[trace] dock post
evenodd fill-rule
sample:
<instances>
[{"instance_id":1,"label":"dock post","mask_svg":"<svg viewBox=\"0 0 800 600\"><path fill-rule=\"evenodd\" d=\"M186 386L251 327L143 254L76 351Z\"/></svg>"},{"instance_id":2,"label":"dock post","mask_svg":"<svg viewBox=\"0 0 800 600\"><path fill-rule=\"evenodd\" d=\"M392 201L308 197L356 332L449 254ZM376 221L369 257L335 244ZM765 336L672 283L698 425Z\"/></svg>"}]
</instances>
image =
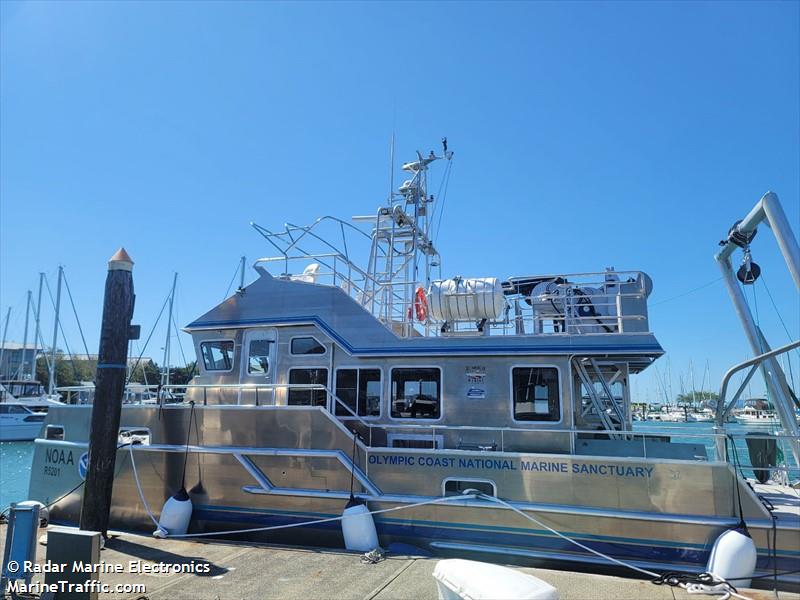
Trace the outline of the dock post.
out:
<instances>
[{"instance_id":1,"label":"dock post","mask_svg":"<svg viewBox=\"0 0 800 600\"><path fill-rule=\"evenodd\" d=\"M106 537L112 496L114 470L118 441L118 434L127 368L128 339L137 339L136 328L131 326L134 303L132 274L133 262L124 249L120 248L109 261L106 281L96 377L94 402L92 409L88 464L80 518L80 530L98 531Z\"/></svg>"}]
</instances>

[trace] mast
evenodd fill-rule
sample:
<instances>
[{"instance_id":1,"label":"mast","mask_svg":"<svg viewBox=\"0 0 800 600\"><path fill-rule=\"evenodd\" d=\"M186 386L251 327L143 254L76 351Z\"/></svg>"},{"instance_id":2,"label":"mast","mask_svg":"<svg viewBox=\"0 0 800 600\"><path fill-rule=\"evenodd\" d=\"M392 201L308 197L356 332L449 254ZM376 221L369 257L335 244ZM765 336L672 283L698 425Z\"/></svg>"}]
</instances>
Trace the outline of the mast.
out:
<instances>
[{"instance_id":1,"label":"mast","mask_svg":"<svg viewBox=\"0 0 800 600\"><path fill-rule=\"evenodd\" d=\"M2 341L0 344L0 368L4 367L3 366L3 361L5 350L5 346L8 326L10 321L11 307L9 306L6 317L5 324L3 331Z\"/></svg>"},{"instance_id":2,"label":"mast","mask_svg":"<svg viewBox=\"0 0 800 600\"><path fill-rule=\"evenodd\" d=\"M51 357L49 378L48 385L48 394L52 395L55 393L56 361L57 333L58 334L62 280L63 278L63 267L59 265L55 311L55 321L53 335L53 339L51 351Z\"/></svg>"},{"instance_id":3,"label":"mast","mask_svg":"<svg viewBox=\"0 0 800 600\"><path fill-rule=\"evenodd\" d=\"M31 380L35 379L36 366L37 356L38 356L37 347L40 337L40 322L41 306L43 286L45 273L41 272L39 274L39 282L37 298L37 302L35 316L35 331L33 343L34 345L34 354L31 369Z\"/></svg>"},{"instance_id":4,"label":"mast","mask_svg":"<svg viewBox=\"0 0 800 600\"><path fill-rule=\"evenodd\" d=\"M27 352L27 348L28 332L30 311L32 300L32 290L27 291L26 311L23 340L20 365L16 374L19 378L24 379L25 371L25 364Z\"/></svg>"},{"instance_id":5,"label":"mast","mask_svg":"<svg viewBox=\"0 0 800 600\"><path fill-rule=\"evenodd\" d=\"M246 257L242 255L241 259L240 272L240 282L239 289L240 291L244 289L245 270L246 266ZM176 275L177 278L177 272Z\"/></svg>"},{"instance_id":6,"label":"mast","mask_svg":"<svg viewBox=\"0 0 800 600\"><path fill-rule=\"evenodd\" d=\"M178 273L174 273L172 288L169 299L169 310L167 324L162 373L162 386L169 385L170 371L169 361L170 355L170 348L172 320L174 298Z\"/></svg>"}]
</instances>

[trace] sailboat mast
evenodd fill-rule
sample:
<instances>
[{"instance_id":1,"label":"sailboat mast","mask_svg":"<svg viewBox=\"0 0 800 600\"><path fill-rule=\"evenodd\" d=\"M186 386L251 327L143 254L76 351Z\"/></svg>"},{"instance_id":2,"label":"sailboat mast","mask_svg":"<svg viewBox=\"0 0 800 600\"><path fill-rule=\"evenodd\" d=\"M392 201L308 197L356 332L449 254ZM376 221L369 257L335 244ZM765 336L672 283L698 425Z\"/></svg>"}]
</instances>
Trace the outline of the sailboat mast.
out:
<instances>
[{"instance_id":1,"label":"sailboat mast","mask_svg":"<svg viewBox=\"0 0 800 600\"><path fill-rule=\"evenodd\" d=\"M25 364L27 352L27 346L29 322L30 310L32 299L32 291L28 289L27 294L26 311L23 340L20 365L16 375L20 378L24 378L25 370Z\"/></svg>"},{"instance_id":2,"label":"sailboat mast","mask_svg":"<svg viewBox=\"0 0 800 600\"><path fill-rule=\"evenodd\" d=\"M51 352L51 357L49 378L48 385L48 393L51 395L55 393L56 361L57 336L59 327L59 320L61 293L63 274L63 267L59 265L55 311L55 319Z\"/></svg>"},{"instance_id":3,"label":"sailboat mast","mask_svg":"<svg viewBox=\"0 0 800 600\"><path fill-rule=\"evenodd\" d=\"M5 350L6 339L8 326L10 321L11 307L9 306L6 317L5 324L3 331L2 341L0 344L0 367L2 367Z\"/></svg>"},{"instance_id":4,"label":"sailboat mast","mask_svg":"<svg viewBox=\"0 0 800 600\"><path fill-rule=\"evenodd\" d=\"M40 335L40 320L42 296L44 277L45 273L41 272L39 274L39 281L37 297L37 302L35 316L35 332L33 341L34 349L34 354L31 367L31 379L35 379L37 355L37 344L39 343ZM45 351L43 347L41 351Z\"/></svg>"},{"instance_id":5,"label":"sailboat mast","mask_svg":"<svg viewBox=\"0 0 800 600\"><path fill-rule=\"evenodd\" d=\"M170 367L169 363L172 320L174 300L177 278L179 273L175 272L174 275L172 287L169 299L169 309L166 333L166 340L164 349L164 353L162 375L162 385L169 385L170 375Z\"/></svg>"}]
</instances>

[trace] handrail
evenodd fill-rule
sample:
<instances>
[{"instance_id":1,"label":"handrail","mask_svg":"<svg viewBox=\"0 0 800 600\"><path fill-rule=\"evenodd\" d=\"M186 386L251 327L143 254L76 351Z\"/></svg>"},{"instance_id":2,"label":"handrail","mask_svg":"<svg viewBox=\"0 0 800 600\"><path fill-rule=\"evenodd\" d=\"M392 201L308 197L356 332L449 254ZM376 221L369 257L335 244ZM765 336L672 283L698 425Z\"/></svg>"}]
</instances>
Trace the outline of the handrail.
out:
<instances>
[{"instance_id":1,"label":"handrail","mask_svg":"<svg viewBox=\"0 0 800 600\"><path fill-rule=\"evenodd\" d=\"M275 383L263 384L253 383L231 384L172 384L161 386L162 390L195 389L207 390L212 388L245 390L278 389L322 390L334 401L334 406L342 406L350 416L337 415L326 406L321 408L333 418L339 421L355 419L367 430L369 439L364 441L367 449L387 449L387 446L372 446L373 430L380 430L384 433L397 430L430 433L432 439L443 432L475 432L482 431L500 434L501 447L500 451L505 451L505 434L561 434L573 436L584 434L595 436L607 436L623 434L642 439L642 457L647 457L647 439L652 438L662 438L667 434L670 438L707 439L715 441L716 451L716 460L721 461L725 455L724 450L720 453L719 447L724 448L725 440L729 437L746 437L751 439L794 440L794 435L749 432L741 434L732 434L715 429L711 432L681 432L673 431L668 428L656 431L645 431L598 429L570 429L543 427L532 428L404 423L378 423L366 420L356 413L325 385L319 384L281 384ZM772 466L769 470L792 472L800 470L800 465L787 466ZM273 401L272 405L264 405L260 408L271 410L296 407L277 405ZM787 347L772 352L795 348L800 342L795 342ZM766 468L746 466L750 470L765 470ZM346 428L354 435L358 435L355 429ZM736 367L744 368L750 360ZM446 450L456 450L459 448L442 448ZM735 373L737 369L733 368L729 374ZM184 399L182 404L188 403Z\"/></svg>"},{"instance_id":2,"label":"handrail","mask_svg":"<svg viewBox=\"0 0 800 600\"><path fill-rule=\"evenodd\" d=\"M800 340L795 341L742 362L732 367L725 373L721 384L719 397L716 408L716 422L717 426L722 427L725 419L732 410L747 384L757 369L764 360L787 352L800 346ZM725 407L725 399L729 382L733 375L748 367L752 368L745 378L729 404Z\"/></svg>"}]
</instances>

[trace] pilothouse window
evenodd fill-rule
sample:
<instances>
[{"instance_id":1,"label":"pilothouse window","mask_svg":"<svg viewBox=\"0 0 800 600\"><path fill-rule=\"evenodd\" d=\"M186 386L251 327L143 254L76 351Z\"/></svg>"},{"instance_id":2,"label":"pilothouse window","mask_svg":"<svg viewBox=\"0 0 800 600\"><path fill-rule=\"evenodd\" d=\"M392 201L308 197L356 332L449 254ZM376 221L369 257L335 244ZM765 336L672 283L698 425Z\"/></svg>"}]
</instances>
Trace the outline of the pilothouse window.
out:
<instances>
[{"instance_id":1,"label":"pilothouse window","mask_svg":"<svg viewBox=\"0 0 800 600\"><path fill-rule=\"evenodd\" d=\"M327 392L323 389L288 389L288 405L304 405L319 406L326 407L326 402ZM289 384L322 385L327 387L328 374L328 370L324 368L312 368L310 369L291 369L289 372Z\"/></svg>"},{"instance_id":2,"label":"pilothouse window","mask_svg":"<svg viewBox=\"0 0 800 600\"><path fill-rule=\"evenodd\" d=\"M521 421L560 421L560 401L558 383L558 372L556 368L548 367L517 367L512 370L513 402L514 419Z\"/></svg>"},{"instance_id":3,"label":"pilothouse window","mask_svg":"<svg viewBox=\"0 0 800 600\"><path fill-rule=\"evenodd\" d=\"M341 369L336 372L336 396L355 413L360 416L380 416L381 389L382 385L381 378L381 371L377 369ZM353 415L337 402L335 413L340 416L351 416Z\"/></svg>"},{"instance_id":4,"label":"pilothouse window","mask_svg":"<svg viewBox=\"0 0 800 600\"><path fill-rule=\"evenodd\" d=\"M325 347L312 337L296 337L291 340L291 354L296 355L304 355L325 354Z\"/></svg>"},{"instance_id":5,"label":"pilothouse window","mask_svg":"<svg viewBox=\"0 0 800 600\"><path fill-rule=\"evenodd\" d=\"M234 344L232 340L226 340L222 341L201 342L201 351L206 371L228 371L232 369L233 361Z\"/></svg>"},{"instance_id":6,"label":"pilothouse window","mask_svg":"<svg viewBox=\"0 0 800 600\"><path fill-rule=\"evenodd\" d=\"M392 390L391 401L391 416L395 418L428 419L438 419L441 415L441 371L437 368L399 368L392 370L391 379Z\"/></svg>"},{"instance_id":7,"label":"pilothouse window","mask_svg":"<svg viewBox=\"0 0 800 600\"><path fill-rule=\"evenodd\" d=\"M267 375L269 372L269 359L271 344L271 340L260 339L250 341L248 349L248 374L255 375Z\"/></svg>"}]
</instances>

